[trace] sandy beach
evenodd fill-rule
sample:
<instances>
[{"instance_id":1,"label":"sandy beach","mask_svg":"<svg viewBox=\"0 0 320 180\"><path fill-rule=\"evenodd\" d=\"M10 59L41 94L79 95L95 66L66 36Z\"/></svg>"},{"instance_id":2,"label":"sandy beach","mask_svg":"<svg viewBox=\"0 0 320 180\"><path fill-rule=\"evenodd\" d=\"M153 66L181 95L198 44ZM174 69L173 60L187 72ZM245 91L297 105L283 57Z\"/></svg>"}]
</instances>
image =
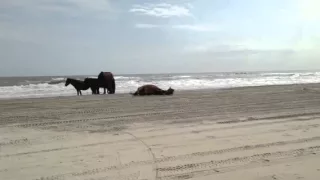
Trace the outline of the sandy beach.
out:
<instances>
[{"instance_id":1,"label":"sandy beach","mask_svg":"<svg viewBox=\"0 0 320 180\"><path fill-rule=\"evenodd\" d=\"M127 94L105 95L91 95L67 97L6 100L0 100L0 180L9 180L148 180L173 179L210 180L214 179L225 180L289 180L298 179L319 180L320 173L320 84L315 84L253 87L217 90L185 91L177 92L172 96L131 97Z\"/></svg>"}]
</instances>

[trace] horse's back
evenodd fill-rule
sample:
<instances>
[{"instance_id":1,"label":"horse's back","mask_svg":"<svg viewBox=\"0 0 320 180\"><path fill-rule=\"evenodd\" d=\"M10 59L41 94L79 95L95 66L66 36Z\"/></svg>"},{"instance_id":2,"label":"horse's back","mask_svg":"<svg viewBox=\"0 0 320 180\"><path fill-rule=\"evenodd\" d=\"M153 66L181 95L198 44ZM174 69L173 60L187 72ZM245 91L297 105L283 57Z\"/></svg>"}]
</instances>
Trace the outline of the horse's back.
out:
<instances>
[{"instance_id":1,"label":"horse's back","mask_svg":"<svg viewBox=\"0 0 320 180\"><path fill-rule=\"evenodd\" d=\"M99 84L98 83L98 79L96 78L86 78L84 81L84 83L90 85L90 86L95 85Z\"/></svg>"},{"instance_id":2,"label":"horse's back","mask_svg":"<svg viewBox=\"0 0 320 180\"><path fill-rule=\"evenodd\" d=\"M79 80L70 78L67 78L67 82L68 80L76 89L81 90L86 90L90 87L86 85L84 81Z\"/></svg>"},{"instance_id":3,"label":"horse's back","mask_svg":"<svg viewBox=\"0 0 320 180\"><path fill-rule=\"evenodd\" d=\"M145 94L158 94L163 92L163 90L158 87L158 86L150 84L146 84L148 85L144 85L138 88L138 91L143 92Z\"/></svg>"},{"instance_id":4,"label":"horse's back","mask_svg":"<svg viewBox=\"0 0 320 180\"><path fill-rule=\"evenodd\" d=\"M161 90L158 86L151 84L146 84L148 85L144 85L145 90L146 89L155 90Z\"/></svg>"},{"instance_id":5,"label":"horse's back","mask_svg":"<svg viewBox=\"0 0 320 180\"><path fill-rule=\"evenodd\" d=\"M114 80L114 77L112 73L110 72L100 72L99 76L98 74L98 79L101 80L107 81Z\"/></svg>"}]
</instances>

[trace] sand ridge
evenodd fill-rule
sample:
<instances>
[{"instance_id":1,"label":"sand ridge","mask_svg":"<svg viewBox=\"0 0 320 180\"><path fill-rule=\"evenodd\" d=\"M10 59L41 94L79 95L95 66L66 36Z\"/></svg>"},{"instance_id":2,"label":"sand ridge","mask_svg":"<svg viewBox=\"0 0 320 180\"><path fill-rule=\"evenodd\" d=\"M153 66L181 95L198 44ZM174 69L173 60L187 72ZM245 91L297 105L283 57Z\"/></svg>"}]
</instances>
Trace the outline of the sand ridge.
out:
<instances>
[{"instance_id":1,"label":"sand ridge","mask_svg":"<svg viewBox=\"0 0 320 180\"><path fill-rule=\"evenodd\" d=\"M221 179L271 180L276 179L318 179L320 175L320 127L320 92L320 85L316 84L273 86L240 88L220 90L209 90L176 92L173 96L132 97L127 94L71 97L5 100L0 100L0 179L13 180L21 179L72 180L103 180L110 179L133 180L160 179L198 179L202 180Z\"/></svg>"}]
</instances>

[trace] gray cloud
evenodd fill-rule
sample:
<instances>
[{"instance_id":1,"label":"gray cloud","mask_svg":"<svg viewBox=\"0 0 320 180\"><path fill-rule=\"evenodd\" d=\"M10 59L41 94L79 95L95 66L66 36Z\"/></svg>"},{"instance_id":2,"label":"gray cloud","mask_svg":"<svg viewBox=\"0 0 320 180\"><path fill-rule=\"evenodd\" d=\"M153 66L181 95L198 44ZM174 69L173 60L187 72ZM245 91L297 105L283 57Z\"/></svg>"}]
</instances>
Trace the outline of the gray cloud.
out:
<instances>
[{"instance_id":1,"label":"gray cloud","mask_svg":"<svg viewBox=\"0 0 320 180\"><path fill-rule=\"evenodd\" d=\"M168 29L185 30L190 31L203 32L207 32L216 31L219 29L212 26L207 25L195 24L187 24L173 25L169 25L151 24L138 23L134 25L136 26L134 27L138 28L142 28L140 29L146 28L144 29L162 28Z\"/></svg>"},{"instance_id":2,"label":"gray cloud","mask_svg":"<svg viewBox=\"0 0 320 180\"><path fill-rule=\"evenodd\" d=\"M143 15L158 17L162 18L179 17L188 17L192 16L188 6L174 5L166 3L151 4L147 3L149 4L137 5L133 5L133 6L129 11L129 12L138 14Z\"/></svg>"},{"instance_id":3,"label":"gray cloud","mask_svg":"<svg viewBox=\"0 0 320 180\"><path fill-rule=\"evenodd\" d=\"M40 16L46 15L54 13L58 15L67 15L73 17L77 17L81 16L84 17L89 15L93 15L100 18L104 17L108 17L107 14L112 11L111 4L110 0L89 0L91 1L85 0L28 0L24 1L18 0L11 0L7 1L0 1L0 7L6 9L10 9L10 12L13 13L16 11L20 11L20 13L25 12L29 14L29 15Z\"/></svg>"},{"instance_id":4,"label":"gray cloud","mask_svg":"<svg viewBox=\"0 0 320 180\"><path fill-rule=\"evenodd\" d=\"M144 28L148 29L153 28L160 28L164 26L153 24L146 24L140 23L142 24L139 23L134 25L136 26L134 27L139 28Z\"/></svg>"},{"instance_id":5,"label":"gray cloud","mask_svg":"<svg viewBox=\"0 0 320 180\"><path fill-rule=\"evenodd\" d=\"M171 26L175 29L181 29L195 31L203 32L212 31L217 31L218 29L219 28L208 25L196 25L198 24L192 25L187 24L183 25L177 25Z\"/></svg>"}]
</instances>

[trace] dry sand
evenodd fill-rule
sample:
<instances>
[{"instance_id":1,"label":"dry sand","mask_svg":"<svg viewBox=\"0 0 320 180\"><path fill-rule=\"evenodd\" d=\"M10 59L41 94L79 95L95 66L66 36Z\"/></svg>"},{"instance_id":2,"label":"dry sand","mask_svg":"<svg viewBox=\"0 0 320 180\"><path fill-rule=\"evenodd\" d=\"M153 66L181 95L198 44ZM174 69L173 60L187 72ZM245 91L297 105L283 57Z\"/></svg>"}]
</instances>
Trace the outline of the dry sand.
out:
<instances>
[{"instance_id":1,"label":"dry sand","mask_svg":"<svg viewBox=\"0 0 320 180\"><path fill-rule=\"evenodd\" d=\"M214 179L225 180L276 180L292 180L297 179L320 180L320 84L313 85L277 86L242 88L223 90L190 91L178 92L174 96L161 97L132 97L126 94L120 95L109 95L31 99L17 100L0 100L0 180L27 180L31 179L46 180L107 180L111 179L124 180L185 179L210 180Z\"/></svg>"}]
</instances>

